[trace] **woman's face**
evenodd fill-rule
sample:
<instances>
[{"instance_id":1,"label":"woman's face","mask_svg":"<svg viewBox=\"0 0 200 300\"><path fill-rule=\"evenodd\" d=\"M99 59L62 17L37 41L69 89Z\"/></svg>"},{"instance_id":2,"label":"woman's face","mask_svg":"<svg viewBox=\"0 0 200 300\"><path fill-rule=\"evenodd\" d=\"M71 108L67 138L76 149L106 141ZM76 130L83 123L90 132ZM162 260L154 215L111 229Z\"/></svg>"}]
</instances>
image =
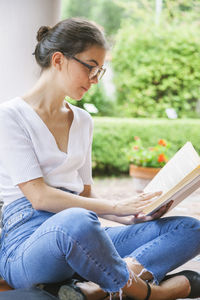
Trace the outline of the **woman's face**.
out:
<instances>
[{"instance_id":1,"label":"woman's face","mask_svg":"<svg viewBox=\"0 0 200 300\"><path fill-rule=\"evenodd\" d=\"M92 46L84 52L79 53L75 55L75 59L67 59L65 56L63 62L63 67L61 71L62 73L62 87L65 91L66 95L73 99L77 100L81 100L84 95L90 88L92 84L98 83L97 75L91 78L91 72L89 68L82 63L85 63L91 66L101 68L104 63L106 53L105 49L101 48L97 46Z\"/></svg>"}]
</instances>

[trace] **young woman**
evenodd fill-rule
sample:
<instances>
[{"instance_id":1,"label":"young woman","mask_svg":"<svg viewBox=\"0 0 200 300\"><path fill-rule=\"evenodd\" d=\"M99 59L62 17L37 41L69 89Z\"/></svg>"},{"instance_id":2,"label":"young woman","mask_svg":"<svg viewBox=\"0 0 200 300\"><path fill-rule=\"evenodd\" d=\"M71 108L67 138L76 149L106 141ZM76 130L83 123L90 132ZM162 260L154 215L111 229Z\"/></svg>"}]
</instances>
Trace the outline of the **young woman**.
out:
<instances>
[{"instance_id":1,"label":"young woman","mask_svg":"<svg viewBox=\"0 0 200 300\"><path fill-rule=\"evenodd\" d=\"M30 287L37 284L58 282L71 278L75 272L90 282L72 284L62 287L59 292L60 299L103 299L108 293L119 292L137 299L175 299L179 297L200 297L200 275L196 272L179 274L166 280L165 275L198 254L200 250L200 222L192 218L184 217L159 218L168 207L163 209L151 218L136 217L161 192L153 192L116 201L96 198L91 189L92 180L91 171L92 120L87 112L64 101L66 96L79 101L90 88L92 84L97 84L105 71L103 67L106 51L106 42L103 34L97 26L85 20L71 18L63 21L51 28L45 26L40 28L37 35L38 42L34 55L42 70L41 75L34 87L24 95L3 103L0 107L0 180L4 203L2 221L3 227L1 240L0 273L13 288ZM98 216L113 216L113 219L130 226L101 227Z\"/></svg>"}]
</instances>

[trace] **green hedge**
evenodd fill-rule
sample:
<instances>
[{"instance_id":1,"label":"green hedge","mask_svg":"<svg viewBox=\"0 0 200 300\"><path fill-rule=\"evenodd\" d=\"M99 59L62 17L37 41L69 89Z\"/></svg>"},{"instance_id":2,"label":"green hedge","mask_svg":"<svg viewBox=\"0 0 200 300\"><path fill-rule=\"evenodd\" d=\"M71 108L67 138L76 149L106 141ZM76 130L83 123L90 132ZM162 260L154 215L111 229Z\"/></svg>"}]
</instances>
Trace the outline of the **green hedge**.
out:
<instances>
[{"instance_id":1,"label":"green hedge","mask_svg":"<svg viewBox=\"0 0 200 300\"><path fill-rule=\"evenodd\" d=\"M200 120L196 119L180 119L176 120L156 119L149 119L115 118L95 117L94 122L93 156L93 175L116 175L128 173L129 163L125 151L130 148L130 143L132 143L134 136L139 136L144 141L144 145L148 146L155 145L159 139L166 139L171 145L171 150L173 155L186 141L191 141L198 152L200 153Z\"/></svg>"}]
</instances>

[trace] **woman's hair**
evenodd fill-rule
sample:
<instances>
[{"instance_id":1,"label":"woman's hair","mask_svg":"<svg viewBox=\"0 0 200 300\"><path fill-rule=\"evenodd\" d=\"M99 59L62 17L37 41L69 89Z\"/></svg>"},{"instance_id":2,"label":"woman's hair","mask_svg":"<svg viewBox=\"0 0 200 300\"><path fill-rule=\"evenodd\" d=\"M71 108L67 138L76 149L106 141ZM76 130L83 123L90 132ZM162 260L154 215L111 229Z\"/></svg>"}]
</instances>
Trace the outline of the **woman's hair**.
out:
<instances>
[{"instance_id":1,"label":"woman's hair","mask_svg":"<svg viewBox=\"0 0 200 300\"><path fill-rule=\"evenodd\" d=\"M69 58L77 54L86 50L91 46L96 45L105 49L107 49L107 45L106 40L103 33L99 27L92 22L83 19L77 18L70 18L60 22L53 27L44 26L40 27L37 33L37 43L34 54L37 62L42 69L50 67L51 62L51 58L54 52L62 52L65 56Z\"/></svg>"}]
</instances>

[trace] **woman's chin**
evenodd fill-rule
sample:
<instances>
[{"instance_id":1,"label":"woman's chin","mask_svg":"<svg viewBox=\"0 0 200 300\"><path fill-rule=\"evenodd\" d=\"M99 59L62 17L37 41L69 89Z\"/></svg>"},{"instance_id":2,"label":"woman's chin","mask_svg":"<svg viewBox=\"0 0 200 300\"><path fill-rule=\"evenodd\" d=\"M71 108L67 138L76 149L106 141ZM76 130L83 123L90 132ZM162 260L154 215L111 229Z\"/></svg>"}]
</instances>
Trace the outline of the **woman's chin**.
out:
<instances>
[{"instance_id":1,"label":"woman's chin","mask_svg":"<svg viewBox=\"0 0 200 300\"><path fill-rule=\"evenodd\" d=\"M80 90L74 93L68 93L68 95L67 96L72 99L78 101L82 100L83 96L85 95L86 91L82 89L80 92Z\"/></svg>"},{"instance_id":2,"label":"woman's chin","mask_svg":"<svg viewBox=\"0 0 200 300\"><path fill-rule=\"evenodd\" d=\"M82 100L83 97L85 93L81 93L76 95L70 96L71 99L78 101Z\"/></svg>"},{"instance_id":3,"label":"woman's chin","mask_svg":"<svg viewBox=\"0 0 200 300\"><path fill-rule=\"evenodd\" d=\"M83 96L79 97L69 97L72 99L76 101L81 101L83 97Z\"/></svg>"}]
</instances>

